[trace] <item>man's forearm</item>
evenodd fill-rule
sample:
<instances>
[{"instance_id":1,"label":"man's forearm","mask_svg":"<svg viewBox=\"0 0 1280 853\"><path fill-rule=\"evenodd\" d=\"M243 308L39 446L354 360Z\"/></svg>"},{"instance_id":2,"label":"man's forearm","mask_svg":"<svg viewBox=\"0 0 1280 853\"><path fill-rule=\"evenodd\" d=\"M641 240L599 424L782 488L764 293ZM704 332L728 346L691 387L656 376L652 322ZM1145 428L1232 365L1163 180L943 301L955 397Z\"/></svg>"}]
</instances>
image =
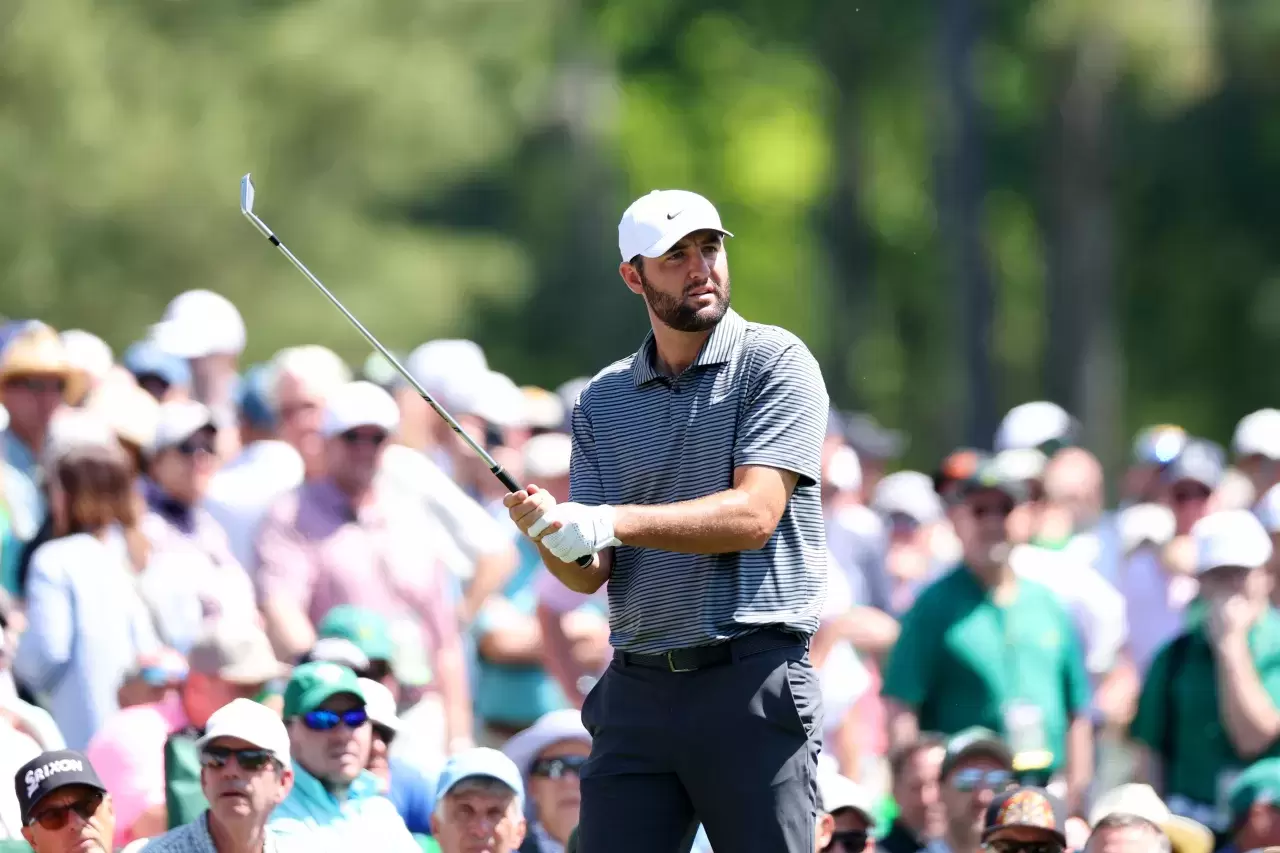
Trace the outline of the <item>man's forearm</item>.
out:
<instances>
[{"instance_id":1,"label":"man's forearm","mask_svg":"<svg viewBox=\"0 0 1280 853\"><path fill-rule=\"evenodd\" d=\"M1251 760L1265 752L1280 734L1280 713L1263 686L1244 642L1217 649L1218 691L1223 724L1230 741L1242 758Z\"/></svg>"},{"instance_id":2,"label":"man's forearm","mask_svg":"<svg viewBox=\"0 0 1280 853\"><path fill-rule=\"evenodd\" d=\"M572 591L589 595L600 589L609 579L612 563L612 550L608 549L593 556L591 564L585 567L572 563L565 563L552 554L541 542L536 542L543 563L552 575Z\"/></svg>"},{"instance_id":3,"label":"man's forearm","mask_svg":"<svg viewBox=\"0 0 1280 853\"><path fill-rule=\"evenodd\" d=\"M664 505L626 505L616 507L614 534L625 545L694 554L716 554L761 549L772 536L778 520L772 508L742 489L733 488L694 500Z\"/></svg>"},{"instance_id":4,"label":"man's forearm","mask_svg":"<svg viewBox=\"0 0 1280 853\"><path fill-rule=\"evenodd\" d=\"M1071 722L1067 735L1065 766L1068 807L1073 814L1078 813L1083 806L1085 793L1093 774L1094 755L1092 722L1086 714L1077 717Z\"/></svg>"},{"instance_id":5,"label":"man's forearm","mask_svg":"<svg viewBox=\"0 0 1280 853\"><path fill-rule=\"evenodd\" d=\"M442 650L437 657L437 666L450 742L458 740L470 741L473 737L473 732L470 694L461 652L461 646Z\"/></svg>"}]
</instances>

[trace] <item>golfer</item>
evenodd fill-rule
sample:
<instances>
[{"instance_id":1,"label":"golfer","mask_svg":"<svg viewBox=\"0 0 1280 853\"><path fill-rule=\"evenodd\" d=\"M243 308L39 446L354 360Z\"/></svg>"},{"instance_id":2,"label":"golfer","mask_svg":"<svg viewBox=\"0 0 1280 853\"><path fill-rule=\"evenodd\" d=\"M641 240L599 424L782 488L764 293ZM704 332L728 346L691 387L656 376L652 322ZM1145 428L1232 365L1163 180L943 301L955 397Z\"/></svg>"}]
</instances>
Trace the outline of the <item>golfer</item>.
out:
<instances>
[{"instance_id":1,"label":"golfer","mask_svg":"<svg viewBox=\"0 0 1280 853\"><path fill-rule=\"evenodd\" d=\"M560 504L534 484L504 498L512 519L538 546L547 568L568 587L589 594L608 582L613 662L584 703L582 718L594 741L582 771L580 841L583 853L674 853L688 850L700 821L715 851L812 853L817 809L816 768L823 722L818 679L808 659L808 641L817 627L826 589L824 530L820 504L820 452L828 418L828 398L818 364L801 341L781 328L748 322L730 308L730 280L721 219L710 201L689 191L654 191L630 205L619 224L620 273L628 289L644 299L652 329L636 353L602 370L582 391L573 412L570 502Z\"/></svg>"}]
</instances>

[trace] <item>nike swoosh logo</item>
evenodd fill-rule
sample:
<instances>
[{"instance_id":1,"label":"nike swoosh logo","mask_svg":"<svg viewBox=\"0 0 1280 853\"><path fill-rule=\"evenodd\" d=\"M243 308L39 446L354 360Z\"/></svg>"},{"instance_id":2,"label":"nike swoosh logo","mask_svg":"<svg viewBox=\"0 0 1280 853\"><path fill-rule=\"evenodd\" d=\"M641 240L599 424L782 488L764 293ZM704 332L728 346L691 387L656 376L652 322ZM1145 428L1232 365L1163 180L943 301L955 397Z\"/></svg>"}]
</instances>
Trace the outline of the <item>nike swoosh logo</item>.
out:
<instances>
[{"instance_id":1,"label":"nike swoosh logo","mask_svg":"<svg viewBox=\"0 0 1280 853\"><path fill-rule=\"evenodd\" d=\"M667 214L666 218L669 220L672 220L681 214L684 211L679 211L673 214Z\"/></svg>"}]
</instances>

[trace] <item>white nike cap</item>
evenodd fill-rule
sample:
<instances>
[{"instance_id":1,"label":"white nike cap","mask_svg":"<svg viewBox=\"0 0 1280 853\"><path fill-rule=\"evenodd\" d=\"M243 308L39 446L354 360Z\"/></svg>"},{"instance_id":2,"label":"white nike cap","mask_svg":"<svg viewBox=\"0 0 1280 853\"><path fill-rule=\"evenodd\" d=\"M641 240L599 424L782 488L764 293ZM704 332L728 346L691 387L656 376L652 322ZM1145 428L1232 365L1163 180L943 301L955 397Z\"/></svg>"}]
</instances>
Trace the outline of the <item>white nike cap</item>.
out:
<instances>
[{"instance_id":1,"label":"white nike cap","mask_svg":"<svg viewBox=\"0 0 1280 853\"><path fill-rule=\"evenodd\" d=\"M660 257L686 235L701 230L715 230L727 236L734 236L723 228L719 214L710 201L698 194L682 190L655 190L633 202L624 213L619 224L619 248L624 263L637 256Z\"/></svg>"}]
</instances>

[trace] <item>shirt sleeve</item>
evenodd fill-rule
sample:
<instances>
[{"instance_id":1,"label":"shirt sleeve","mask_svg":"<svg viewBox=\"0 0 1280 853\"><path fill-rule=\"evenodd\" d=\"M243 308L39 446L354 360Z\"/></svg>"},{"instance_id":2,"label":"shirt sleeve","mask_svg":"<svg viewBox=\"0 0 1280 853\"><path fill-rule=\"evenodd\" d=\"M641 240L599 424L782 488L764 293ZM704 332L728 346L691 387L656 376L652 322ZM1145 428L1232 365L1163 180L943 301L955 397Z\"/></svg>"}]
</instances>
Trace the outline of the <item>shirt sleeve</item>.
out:
<instances>
[{"instance_id":1,"label":"shirt sleeve","mask_svg":"<svg viewBox=\"0 0 1280 853\"><path fill-rule=\"evenodd\" d=\"M912 606L903 618L900 634L890 653L885 672L881 695L896 700L906 706L918 710L926 699L937 666L939 618L930 605L933 596L922 596Z\"/></svg>"},{"instance_id":2,"label":"shirt sleeve","mask_svg":"<svg viewBox=\"0 0 1280 853\"><path fill-rule=\"evenodd\" d=\"M803 344L797 342L790 345L761 369L760 375L752 384L746 409L739 421L733 456L734 467L754 465L771 467L796 473L800 477L802 485L815 485L821 479L821 456L829 413L829 399L818 363Z\"/></svg>"},{"instance_id":3,"label":"shirt sleeve","mask_svg":"<svg viewBox=\"0 0 1280 853\"><path fill-rule=\"evenodd\" d=\"M582 403L588 392L584 391L575 405L571 417L570 501L592 506L596 506L608 503L599 468L599 462L589 413Z\"/></svg>"},{"instance_id":4,"label":"shirt sleeve","mask_svg":"<svg viewBox=\"0 0 1280 853\"><path fill-rule=\"evenodd\" d=\"M163 759L164 737L154 737L163 730L117 719L115 726L101 731L88 745L85 754L112 795L117 827L116 842L122 843L131 837L130 831L134 824L148 809L166 804Z\"/></svg>"},{"instance_id":5,"label":"shirt sleeve","mask_svg":"<svg viewBox=\"0 0 1280 853\"><path fill-rule=\"evenodd\" d=\"M42 546L33 555L26 591L28 629L22 635L13 664L14 673L24 682L37 690L47 689L57 680L70 657L75 638L74 607L68 580L63 569L49 549Z\"/></svg>"},{"instance_id":6,"label":"shirt sleeve","mask_svg":"<svg viewBox=\"0 0 1280 853\"><path fill-rule=\"evenodd\" d=\"M1169 678L1169 659L1170 645L1166 644L1156 655L1143 682L1135 715L1130 727L1130 736L1145 745L1156 755L1162 754L1166 738L1166 715L1169 691L1172 687Z\"/></svg>"},{"instance_id":7,"label":"shirt sleeve","mask_svg":"<svg viewBox=\"0 0 1280 853\"><path fill-rule=\"evenodd\" d=\"M304 613L309 612L314 580L314 565L305 542L281 505L277 503L268 514L259 532L256 545L259 566L256 577L260 605L277 596L297 605ZM290 504L297 499L290 496Z\"/></svg>"},{"instance_id":8,"label":"shirt sleeve","mask_svg":"<svg viewBox=\"0 0 1280 853\"><path fill-rule=\"evenodd\" d=\"M1061 629L1064 639L1064 694L1066 710L1071 719L1088 713L1091 700L1091 688L1080 638L1071 619L1064 609L1061 616Z\"/></svg>"}]
</instances>

